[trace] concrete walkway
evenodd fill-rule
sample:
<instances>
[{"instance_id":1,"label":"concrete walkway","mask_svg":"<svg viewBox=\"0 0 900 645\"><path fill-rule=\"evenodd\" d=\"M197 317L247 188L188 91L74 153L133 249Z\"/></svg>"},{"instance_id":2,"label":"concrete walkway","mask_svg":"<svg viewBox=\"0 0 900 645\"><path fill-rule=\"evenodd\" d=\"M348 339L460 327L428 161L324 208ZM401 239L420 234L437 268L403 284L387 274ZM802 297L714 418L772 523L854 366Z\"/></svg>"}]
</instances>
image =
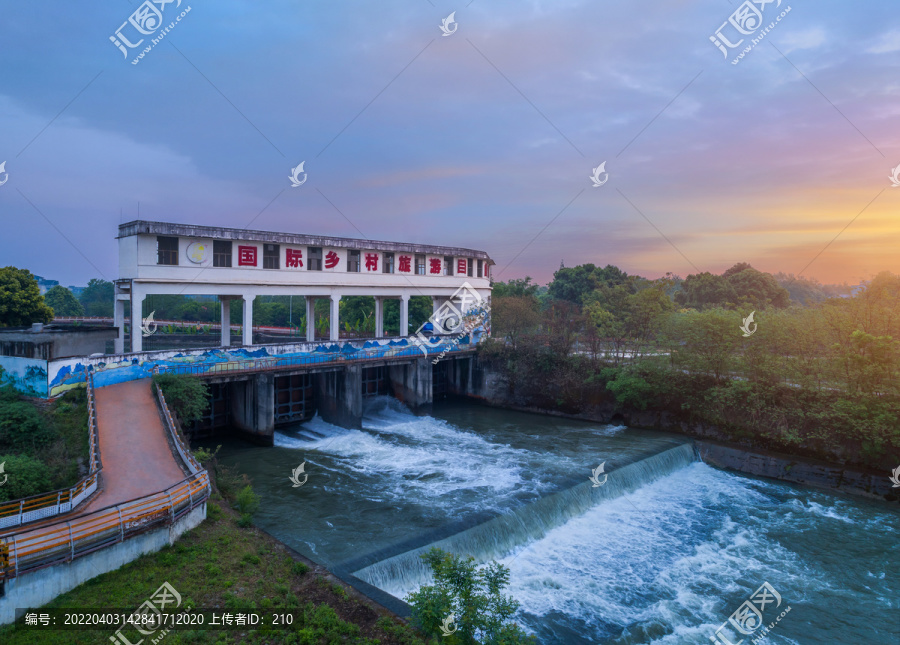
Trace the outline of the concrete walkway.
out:
<instances>
[{"instance_id":1,"label":"concrete walkway","mask_svg":"<svg viewBox=\"0 0 900 645\"><path fill-rule=\"evenodd\" d=\"M186 476L177 463L166 439L166 431L161 420L150 379L142 379L94 389L102 469L103 492L83 509L82 514L92 512L105 507L161 491L183 480Z\"/></svg>"},{"instance_id":2,"label":"concrete walkway","mask_svg":"<svg viewBox=\"0 0 900 645\"><path fill-rule=\"evenodd\" d=\"M176 461L167 441L166 434L149 378L94 389L102 468L101 479L102 491L91 501L72 512L0 531L0 537L12 534L25 535L36 529L59 523L65 528L65 522L109 506L162 491L183 480L186 476Z\"/></svg>"}]
</instances>

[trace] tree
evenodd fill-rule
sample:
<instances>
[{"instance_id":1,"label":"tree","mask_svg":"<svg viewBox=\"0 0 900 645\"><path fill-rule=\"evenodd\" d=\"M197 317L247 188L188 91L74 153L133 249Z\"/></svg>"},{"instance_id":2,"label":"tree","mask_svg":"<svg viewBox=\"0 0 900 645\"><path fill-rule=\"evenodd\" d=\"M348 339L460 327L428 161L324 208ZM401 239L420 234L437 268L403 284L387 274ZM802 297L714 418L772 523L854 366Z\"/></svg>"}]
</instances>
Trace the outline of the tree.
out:
<instances>
[{"instance_id":1,"label":"tree","mask_svg":"<svg viewBox=\"0 0 900 645\"><path fill-rule=\"evenodd\" d=\"M611 288L629 283L629 275L612 264L600 269L591 263L570 268L562 267L554 273L554 279L549 286L549 293L552 298L569 301L578 304L584 304L586 296L600 287Z\"/></svg>"},{"instance_id":2,"label":"tree","mask_svg":"<svg viewBox=\"0 0 900 645\"><path fill-rule=\"evenodd\" d=\"M68 289L59 285L56 285L49 289L44 296L45 303L52 308L55 317L75 317L84 315L84 308L81 303L77 300L72 292Z\"/></svg>"},{"instance_id":3,"label":"tree","mask_svg":"<svg viewBox=\"0 0 900 645\"><path fill-rule=\"evenodd\" d=\"M463 558L433 547L421 557L432 570L434 584L424 586L406 598L413 609L413 619L418 628L430 637L442 635L441 626L454 625L454 631L449 635L441 636L441 642L450 645L471 645L479 643L494 645L522 645L535 643L534 638L527 635L517 624L509 622L520 604L510 596L503 596L503 589L509 585L509 569L495 561L478 570L472 557Z\"/></svg>"},{"instance_id":4,"label":"tree","mask_svg":"<svg viewBox=\"0 0 900 645\"><path fill-rule=\"evenodd\" d=\"M577 338L577 333L582 327L584 320L582 316L580 307L567 300L553 300L544 314L544 326L547 336L548 345L555 354L564 357L570 354Z\"/></svg>"},{"instance_id":5,"label":"tree","mask_svg":"<svg viewBox=\"0 0 900 645\"><path fill-rule=\"evenodd\" d=\"M733 289L738 301L745 303L756 309L764 309L769 307L784 308L790 304L790 294L785 288L778 284L774 277L769 274L761 272L747 265L739 271L735 270L746 265L742 263L734 266L723 274L729 284Z\"/></svg>"},{"instance_id":6,"label":"tree","mask_svg":"<svg viewBox=\"0 0 900 645\"><path fill-rule=\"evenodd\" d=\"M9 266L0 269L0 326L27 326L36 322L49 323L53 317L53 310L44 302L36 278L27 270Z\"/></svg>"},{"instance_id":7,"label":"tree","mask_svg":"<svg viewBox=\"0 0 900 645\"><path fill-rule=\"evenodd\" d=\"M495 282L492 286L492 298L513 297L536 297L540 286L531 282L532 278L528 275L523 279L513 279L506 282Z\"/></svg>"},{"instance_id":8,"label":"tree","mask_svg":"<svg viewBox=\"0 0 900 645\"><path fill-rule=\"evenodd\" d=\"M80 294L79 299L85 310L85 315L92 317L112 317L114 306L114 285L110 282L100 279L91 279L86 287ZM138 316L143 316L143 312L133 312Z\"/></svg>"},{"instance_id":9,"label":"tree","mask_svg":"<svg viewBox=\"0 0 900 645\"><path fill-rule=\"evenodd\" d=\"M675 294L675 301L685 307L700 309L708 307L721 307L736 300L736 295L732 286L724 277L707 272L696 274L689 274L682 283L682 290Z\"/></svg>"},{"instance_id":10,"label":"tree","mask_svg":"<svg viewBox=\"0 0 900 645\"><path fill-rule=\"evenodd\" d=\"M498 297L494 295L492 299L492 315L494 334L501 338L507 338L515 350L521 337L537 328L541 318L537 308L537 304L534 298L523 296L512 296Z\"/></svg>"},{"instance_id":11,"label":"tree","mask_svg":"<svg viewBox=\"0 0 900 645\"><path fill-rule=\"evenodd\" d=\"M739 314L721 309L711 309L706 311L675 315L671 321L672 325L671 334L676 342L680 342L681 350L677 351L676 358L688 371L708 374L714 377L717 382L727 374L733 354L741 340Z\"/></svg>"},{"instance_id":12,"label":"tree","mask_svg":"<svg viewBox=\"0 0 900 645\"><path fill-rule=\"evenodd\" d=\"M164 373L153 375L152 380L154 384L161 389L168 405L175 411L182 422L186 424L199 419L209 407L209 388L204 382L192 376Z\"/></svg>"}]
</instances>

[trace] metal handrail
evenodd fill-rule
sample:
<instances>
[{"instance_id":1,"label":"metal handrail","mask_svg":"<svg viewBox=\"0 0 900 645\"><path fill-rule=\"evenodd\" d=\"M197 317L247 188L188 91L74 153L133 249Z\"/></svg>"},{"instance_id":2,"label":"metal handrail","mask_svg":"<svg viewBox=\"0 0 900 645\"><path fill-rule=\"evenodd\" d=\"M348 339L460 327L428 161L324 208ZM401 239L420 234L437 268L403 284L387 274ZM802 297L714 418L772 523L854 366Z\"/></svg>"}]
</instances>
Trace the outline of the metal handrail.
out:
<instances>
[{"instance_id":1,"label":"metal handrail","mask_svg":"<svg viewBox=\"0 0 900 645\"><path fill-rule=\"evenodd\" d=\"M86 500L96 489L99 482L99 475L102 469L99 447L99 436L95 408L93 380L92 372L88 372L86 376L89 444L89 473L72 487L27 497L0 504L0 530L70 512Z\"/></svg>"},{"instance_id":2,"label":"metal handrail","mask_svg":"<svg viewBox=\"0 0 900 645\"><path fill-rule=\"evenodd\" d=\"M0 539L0 579L16 577L23 573L69 561L110 545L122 542L129 537L146 531L160 524L171 524L208 499L210 491L209 477L205 470L191 475L163 491L108 507L66 522L38 528Z\"/></svg>"},{"instance_id":3,"label":"metal handrail","mask_svg":"<svg viewBox=\"0 0 900 645\"><path fill-rule=\"evenodd\" d=\"M166 420L167 429L174 442L176 449L187 467L193 475L202 470L202 466L197 462L190 451L185 444L179 431L177 425L163 394L160 386L155 386L158 400Z\"/></svg>"}]
</instances>

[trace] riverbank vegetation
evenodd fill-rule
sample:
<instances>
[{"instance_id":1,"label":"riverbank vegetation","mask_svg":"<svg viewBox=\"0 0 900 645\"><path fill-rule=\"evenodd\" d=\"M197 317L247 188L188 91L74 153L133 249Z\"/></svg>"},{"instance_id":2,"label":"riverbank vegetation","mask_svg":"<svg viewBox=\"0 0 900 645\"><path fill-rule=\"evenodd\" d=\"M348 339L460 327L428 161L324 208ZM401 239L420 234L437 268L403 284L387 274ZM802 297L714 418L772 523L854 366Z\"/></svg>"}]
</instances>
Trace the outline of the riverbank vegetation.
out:
<instances>
[{"instance_id":1,"label":"riverbank vegetation","mask_svg":"<svg viewBox=\"0 0 900 645\"><path fill-rule=\"evenodd\" d=\"M116 570L93 578L43 607L48 608L105 608L127 613L137 610L166 581L182 596L182 607L213 608L224 611L293 612L295 617L290 629L173 630L164 636L165 645L242 643L253 644L317 645L325 643L343 643L355 645L426 645L410 628L331 575L327 570L293 553L270 535L242 523L238 506L247 483L246 477L215 463L214 453L199 450L196 455L210 472L214 487L205 522L180 537L176 544L137 559ZM6 645L76 645L109 642L115 629L73 631L26 631L9 624L0 628L0 641ZM144 642L152 642L152 634Z\"/></svg>"},{"instance_id":2,"label":"riverbank vegetation","mask_svg":"<svg viewBox=\"0 0 900 645\"><path fill-rule=\"evenodd\" d=\"M88 421L86 392L82 389L72 390L54 401L46 402L20 396L11 385L0 387L0 463L4 465L0 480L7 482L0 486L0 502L27 497L73 486L87 470L89 454Z\"/></svg>"},{"instance_id":3,"label":"riverbank vegetation","mask_svg":"<svg viewBox=\"0 0 900 645\"><path fill-rule=\"evenodd\" d=\"M421 556L432 572L433 584L423 586L406 598L413 611L413 624L424 634L437 638L447 645L536 645L535 638L526 634L512 619L520 604L511 597L502 594L509 583L509 568L494 561L482 567L477 566L474 558L457 556L434 547Z\"/></svg>"},{"instance_id":4,"label":"riverbank vegetation","mask_svg":"<svg viewBox=\"0 0 900 645\"><path fill-rule=\"evenodd\" d=\"M613 266L561 268L545 290L527 279L496 284L492 304L493 339L482 348L480 356L503 374L510 396L528 405L579 414L597 406L667 426L677 425L694 434L712 426L726 439L750 446L876 469L893 468L900 446L900 277L886 272L859 286L852 295L846 286L827 286L792 276L764 274L742 262L720 275L702 273L682 279L672 275L654 281L628 275Z\"/></svg>"}]
</instances>

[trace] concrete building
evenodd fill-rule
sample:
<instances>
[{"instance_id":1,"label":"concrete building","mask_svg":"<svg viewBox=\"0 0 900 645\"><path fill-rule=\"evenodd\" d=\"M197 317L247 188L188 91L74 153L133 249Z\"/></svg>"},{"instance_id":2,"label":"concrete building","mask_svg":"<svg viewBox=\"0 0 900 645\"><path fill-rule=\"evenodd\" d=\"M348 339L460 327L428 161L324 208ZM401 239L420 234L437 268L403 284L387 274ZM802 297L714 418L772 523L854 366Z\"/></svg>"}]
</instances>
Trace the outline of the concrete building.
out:
<instances>
[{"instance_id":1,"label":"concrete building","mask_svg":"<svg viewBox=\"0 0 900 645\"><path fill-rule=\"evenodd\" d=\"M32 359L52 360L64 357L88 355L95 353L105 353L107 341L116 339L117 335L116 330L106 326L95 326L60 324L47 324L35 323L29 328L0 328L0 356L18 357Z\"/></svg>"},{"instance_id":2,"label":"concrete building","mask_svg":"<svg viewBox=\"0 0 900 645\"><path fill-rule=\"evenodd\" d=\"M137 220L119 226L119 278L116 282L115 325L120 329L115 351L124 352L125 303L131 301L132 352L142 351L141 319L144 299L153 294L216 295L221 301L221 320L230 319L230 301L243 300L243 346L252 345L253 300L258 296L302 296L306 298L307 340L314 341L315 299L330 299L330 340L339 340L339 300L345 296L374 296L376 309L376 337L383 337L384 299L400 300L400 336L409 336L408 305L410 296L432 296L434 310L440 318L443 304L466 283L486 302L490 296L490 268L494 263L486 252L463 248L166 223ZM221 346L230 346L230 326L222 325Z\"/></svg>"}]
</instances>

